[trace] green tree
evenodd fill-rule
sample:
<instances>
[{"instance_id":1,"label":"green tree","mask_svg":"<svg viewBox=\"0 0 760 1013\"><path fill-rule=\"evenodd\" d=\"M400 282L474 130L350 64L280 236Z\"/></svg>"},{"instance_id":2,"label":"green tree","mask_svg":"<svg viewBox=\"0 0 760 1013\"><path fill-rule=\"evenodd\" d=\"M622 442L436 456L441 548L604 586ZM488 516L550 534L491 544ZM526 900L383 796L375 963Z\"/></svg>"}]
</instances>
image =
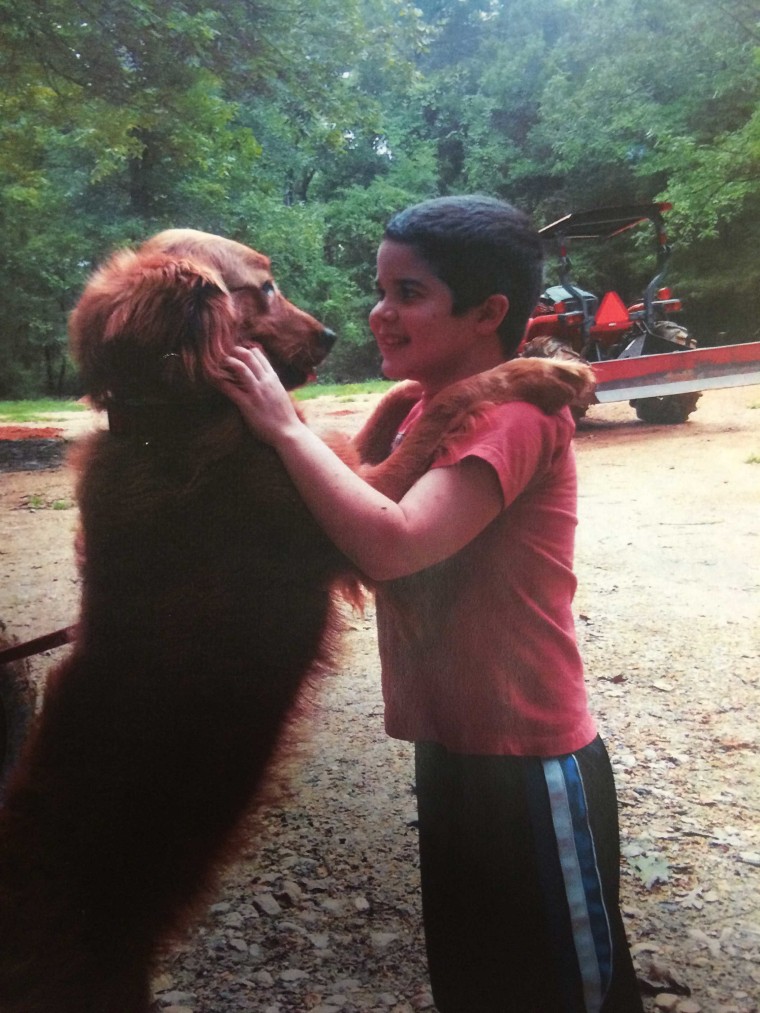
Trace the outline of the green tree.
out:
<instances>
[{"instance_id":1,"label":"green tree","mask_svg":"<svg viewBox=\"0 0 760 1013\"><path fill-rule=\"evenodd\" d=\"M672 272L701 337L744 327L737 305L757 317L755 234L760 214L760 21L755 0L408 0L227 0L211 6L190 0L0 0L0 265L9 284L0 325L0 390L60 389L69 382L64 318L91 267L112 249L167 226L188 225L236 237L271 254L281 286L342 336L329 368L339 376L362 376L376 367L365 315L372 302L374 246L389 215L405 204L441 193L479 191L501 195L530 211L539 225L578 207L656 199L673 200L672 231L679 240ZM643 278L651 251L634 249L633 255L582 256L583 281L602 284L602 269L613 268L623 280Z\"/></svg>"},{"instance_id":2,"label":"green tree","mask_svg":"<svg viewBox=\"0 0 760 1013\"><path fill-rule=\"evenodd\" d=\"M286 0L276 3L226 2L214 10L194 0L106 0L95 5L73 0L0 1L5 30L0 43L0 218L5 238L0 245L0 267L17 279L16 302L3 321L4 376L42 363L37 342L42 341L47 359L65 365L64 315L90 266L116 245L137 240L163 226L184 224L249 239L251 211L281 201L289 185L295 203L306 198L312 177L351 151L374 101L350 85L350 56L364 37L358 2L331 0ZM47 384L54 384L62 369L47 369ZM268 141L266 162L257 131ZM292 228L283 228L282 238L292 237Z\"/></svg>"}]
</instances>

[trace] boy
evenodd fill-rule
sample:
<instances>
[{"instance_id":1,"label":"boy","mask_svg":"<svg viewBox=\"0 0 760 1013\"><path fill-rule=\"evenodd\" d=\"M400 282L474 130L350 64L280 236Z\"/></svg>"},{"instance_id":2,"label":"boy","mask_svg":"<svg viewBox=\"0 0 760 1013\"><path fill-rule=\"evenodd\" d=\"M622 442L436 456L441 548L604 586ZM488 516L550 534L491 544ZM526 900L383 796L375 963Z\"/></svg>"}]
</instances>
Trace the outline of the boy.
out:
<instances>
[{"instance_id":1,"label":"boy","mask_svg":"<svg viewBox=\"0 0 760 1013\"><path fill-rule=\"evenodd\" d=\"M523 402L486 407L399 503L386 499L355 475L300 420L261 350L238 349L228 360L230 379L222 385L252 429L274 447L315 517L335 543L378 586L377 613L387 731L415 743L423 913L432 989L439 1013L641 1013L641 1005L618 904L619 855L615 790L608 759L588 710L571 609L576 583L572 568L577 495L570 410L551 415ZM452 383L496 366L514 356L540 289L542 257L539 237L523 214L501 201L474 196L428 200L393 217L386 230L377 259L378 302L369 316L387 378L418 380L424 393L396 436L402 440L429 398Z\"/></svg>"}]
</instances>

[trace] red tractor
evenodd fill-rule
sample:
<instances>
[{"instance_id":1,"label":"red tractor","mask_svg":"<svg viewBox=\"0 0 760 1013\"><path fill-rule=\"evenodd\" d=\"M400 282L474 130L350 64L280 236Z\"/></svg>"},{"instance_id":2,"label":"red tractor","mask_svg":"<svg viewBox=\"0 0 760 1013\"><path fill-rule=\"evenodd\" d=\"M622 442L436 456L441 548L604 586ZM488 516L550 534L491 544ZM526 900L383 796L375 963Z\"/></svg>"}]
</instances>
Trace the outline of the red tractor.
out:
<instances>
[{"instance_id":1,"label":"red tractor","mask_svg":"<svg viewBox=\"0 0 760 1013\"><path fill-rule=\"evenodd\" d=\"M696 345L683 326L672 319L683 307L664 284L670 253L662 213L672 208L668 202L608 207L569 214L539 231L542 237L556 246L559 254L559 284L545 289L529 323L522 349L522 354L555 357L579 357L593 363L694 349ZM611 239L647 220L653 224L656 236L657 263L655 275L646 287L641 301L627 306L616 292L608 291L601 299L580 287L572 280L568 246L571 241ZM640 420L650 423L683 423L695 409L701 393L693 392L638 398L630 401Z\"/></svg>"}]
</instances>

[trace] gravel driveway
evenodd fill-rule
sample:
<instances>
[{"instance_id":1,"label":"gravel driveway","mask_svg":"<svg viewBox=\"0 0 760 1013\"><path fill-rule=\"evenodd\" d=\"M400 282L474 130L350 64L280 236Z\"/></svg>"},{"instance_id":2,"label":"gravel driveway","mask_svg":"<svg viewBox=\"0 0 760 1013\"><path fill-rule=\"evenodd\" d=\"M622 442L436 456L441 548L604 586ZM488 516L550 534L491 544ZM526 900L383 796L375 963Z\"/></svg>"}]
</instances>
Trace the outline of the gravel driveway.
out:
<instances>
[{"instance_id":1,"label":"gravel driveway","mask_svg":"<svg viewBox=\"0 0 760 1013\"><path fill-rule=\"evenodd\" d=\"M592 703L617 772L623 836L623 902L632 948L642 978L650 983L646 1009L696 1013L757 1013L760 994L760 767L757 730L760 694L760 387L709 392L687 425L658 428L638 423L627 404L593 408L576 436L581 486L576 612ZM417 889L415 811L410 747L384 737L372 614L349 616L343 663L306 705L299 749L289 757L268 804L251 823L247 847L225 878L204 920L164 962L155 984L158 1008L174 1013L301 1013L405 1013L433 1009L427 988ZM69 471L64 468L0 475L0 515L2 519L0 617L21 640L67 625L75 615L77 590L70 542L76 521ZM374 399L320 399L306 405L314 427L354 429ZM58 651L34 661L40 680Z\"/></svg>"}]
</instances>

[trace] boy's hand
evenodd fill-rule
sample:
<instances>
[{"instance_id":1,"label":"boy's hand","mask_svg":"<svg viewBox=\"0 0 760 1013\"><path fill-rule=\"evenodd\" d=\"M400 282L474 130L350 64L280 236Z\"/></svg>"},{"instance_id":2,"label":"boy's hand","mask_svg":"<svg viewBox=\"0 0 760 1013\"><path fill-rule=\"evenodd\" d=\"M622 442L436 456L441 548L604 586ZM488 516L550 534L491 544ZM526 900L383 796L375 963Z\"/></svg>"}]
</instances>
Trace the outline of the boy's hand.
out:
<instances>
[{"instance_id":1,"label":"boy's hand","mask_svg":"<svg viewBox=\"0 0 760 1013\"><path fill-rule=\"evenodd\" d=\"M247 425L261 440L274 446L302 424L298 416L291 398L260 347L256 346L250 348L236 347L224 361L225 376L218 379L218 388L237 405Z\"/></svg>"}]
</instances>

